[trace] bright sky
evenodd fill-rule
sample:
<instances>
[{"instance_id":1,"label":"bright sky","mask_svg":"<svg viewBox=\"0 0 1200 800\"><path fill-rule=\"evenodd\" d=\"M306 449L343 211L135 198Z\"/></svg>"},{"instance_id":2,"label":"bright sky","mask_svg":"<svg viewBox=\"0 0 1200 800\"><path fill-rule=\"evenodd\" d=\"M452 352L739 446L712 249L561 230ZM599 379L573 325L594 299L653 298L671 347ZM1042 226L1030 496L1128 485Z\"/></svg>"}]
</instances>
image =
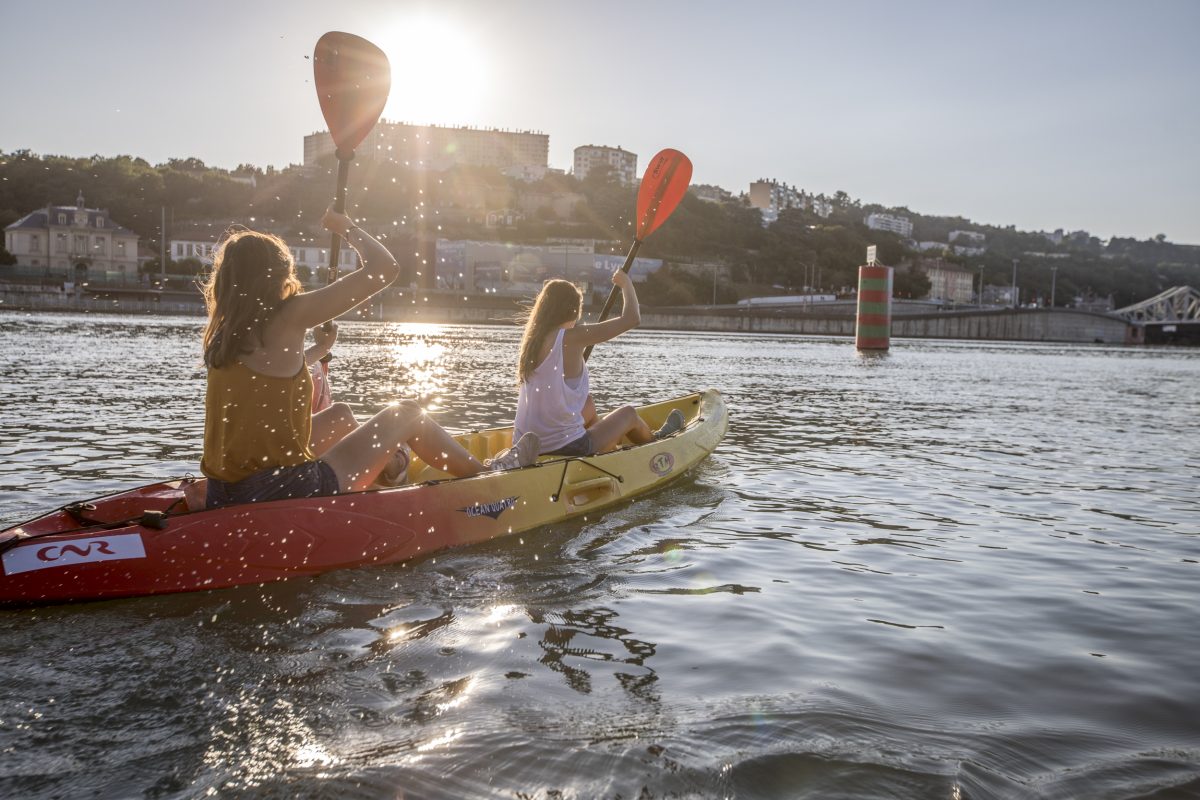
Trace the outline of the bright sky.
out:
<instances>
[{"instance_id":1,"label":"bright sky","mask_svg":"<svg viewBox=\"0 0 1200 800\"><path fill-rule=\"evenodd\" d=\"M550 135L550 166L570 169L573 148L584 143L620 146L639 154L639 173L661 147L681 148L695 163L694 181L743 192L758 177L774 178L813 192L845 191L855 198L1026 230L1085 229L1100 237L1166 234L1171 241L1200 244L1200 3L1189 0L998 2L654 2L543 0L405 2L401 0L144 2L59 0L51 4L5 0L0 33L0 74L5 77L0 149L64 155L131 154L158 163L172 157L197 157L214 166L300 163L303 135L325 128L312 85L310 54L319 35L330 29L358 33L384 48L393 62L393 92L384 116L397 121L538 130Z\"/></svg>"}]
</instances>

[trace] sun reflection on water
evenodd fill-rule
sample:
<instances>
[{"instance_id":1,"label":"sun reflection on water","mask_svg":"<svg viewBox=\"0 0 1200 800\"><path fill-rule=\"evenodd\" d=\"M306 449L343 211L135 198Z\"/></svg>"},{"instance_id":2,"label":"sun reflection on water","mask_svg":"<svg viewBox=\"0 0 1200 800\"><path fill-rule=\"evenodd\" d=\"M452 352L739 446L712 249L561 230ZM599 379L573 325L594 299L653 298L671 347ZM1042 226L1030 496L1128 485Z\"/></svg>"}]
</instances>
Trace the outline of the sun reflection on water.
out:
<instances>
[{"instance_id":1,"label":"sun reflection on water","mask_svg":"<svg viewBox=\"0 0 1200 800\"><path fill-rule=\"evenodd\" d=\"M451 743L462 737L463 733L462 729L452 729L439 736L417 745L416 750L419 752L427 752Z\"/></svg>"},{"instance_id":2,"label":"sun reflection on water","mask_svg":"<svg viewBox=\"0 0 1200 800\"><path fill-rule=\"evenodd\" d=\"M293 753L292 760L295 765L303 768L317 766L330 766L336 764L338 760L319 745L313 742L307 742L298 746Z\"/></svg>"},{"instance_id":3,"label":"sun reflection on water","mask_svg":"<svg viewBox=\"0 0 1200 800\"><path fill-rule=\"evenodd\" d=\"M400 325L395 327L398 340L386 348L386 355L396 380L394 391L400 396L419 397L428 410L438 410L437 397L446 389L446 363L447 348L437 340L442 331L441 326L419 325Z\"/></svg>"}]
</instances>

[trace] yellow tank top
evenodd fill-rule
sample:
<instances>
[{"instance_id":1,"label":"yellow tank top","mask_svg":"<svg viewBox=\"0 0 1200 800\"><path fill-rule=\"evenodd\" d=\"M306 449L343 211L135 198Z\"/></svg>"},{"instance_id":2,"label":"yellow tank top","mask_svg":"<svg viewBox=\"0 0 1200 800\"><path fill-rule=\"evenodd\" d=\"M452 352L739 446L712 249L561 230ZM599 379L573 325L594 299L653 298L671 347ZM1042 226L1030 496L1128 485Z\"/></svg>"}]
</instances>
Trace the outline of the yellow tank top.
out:
<instances>
[{"instance_id":1,"label":"yellow tank top","mask_svg":"<svg viewBox=\"0 0 1200 800\"><path fill-rule=\"evenodd\" d=\"M281 378L258 374L239 361L229 367L208 369L203 461L200 468L205 476L227 482L235 482L266 468L294 466L316 459L310 445L311 429L312 380L307 367L303 367L294 377Z\"/></svg>"}]
</instances>

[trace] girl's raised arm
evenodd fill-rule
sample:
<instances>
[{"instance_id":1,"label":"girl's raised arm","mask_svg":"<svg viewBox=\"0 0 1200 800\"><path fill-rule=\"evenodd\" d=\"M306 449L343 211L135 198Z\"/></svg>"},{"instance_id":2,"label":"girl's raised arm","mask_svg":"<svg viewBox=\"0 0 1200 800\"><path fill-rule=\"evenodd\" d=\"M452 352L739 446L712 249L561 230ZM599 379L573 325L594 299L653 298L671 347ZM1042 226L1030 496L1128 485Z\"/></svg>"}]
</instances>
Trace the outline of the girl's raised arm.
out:
<instances>
[{"instance_id":1,"label":"girl's raised arm","mask_svg":"<svg viewBox=\"0 0 1200 800\"><path fill-rule=\"evenodd\" d=\"M358 255L361 267L325 287L296 295L283 305L279 312L287 319L289 326L304 329L315 327L335 318L357 306L389 285L400 276L400 268L392 254L379 242L356 225L348 216L328 209L322 222L327 231L339 233Z\"/></svg>"},{"instance_id":2,"label":"girl's raised arm","mask_svg":"<svg viewBox=\"0 0 1200 800\"><path fill-rule=\"evenodd\" d=\"M564 346L574 348L583 348L612 339L621 334L638 326L641 320L638 299L631 279L625 271L617 270L611 281L621 289L623 305L621 316L602 322L590 324L580 324L568 329L564 335Z\"/></svg>"}]
</instances>

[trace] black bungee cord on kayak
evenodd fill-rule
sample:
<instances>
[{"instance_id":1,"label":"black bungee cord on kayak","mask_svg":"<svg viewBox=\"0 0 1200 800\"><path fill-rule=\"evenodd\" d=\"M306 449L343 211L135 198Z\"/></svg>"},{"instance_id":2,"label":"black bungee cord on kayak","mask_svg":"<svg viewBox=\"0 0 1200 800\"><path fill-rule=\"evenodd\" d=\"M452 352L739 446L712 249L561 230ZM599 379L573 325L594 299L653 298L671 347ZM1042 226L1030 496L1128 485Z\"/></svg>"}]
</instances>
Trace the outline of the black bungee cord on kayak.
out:
<instances>
[{"instance_id":1,"label":"black bungee cord on kayak","mask_svg":"<svg viewBox=\"0 0 1200 800\"><path fill-rule=\"evenodd\" d=\"M558 487L554 493L550 496L551 502L557 502L560 498L565 481L567 471L569 464L573 461L579 462L586 466L596 470L614 479L620 483L624 483L623 476L615 474L609 471L582 457L575 456L564 458L562 462L563 466Z\"/></svg>"},{"instance_id":2,"label":"black bungee cord on kayak","mask_svg":"<svg viewBox=\"0 0 1200 800\"><path fill-rule=\"evenodd\" d=\"M0 555L16 546L45 537L79 533L94 530L111 530L135 525L158 530L166 530L166 520L177 506L185 500L181 497L162 510L148 510L137 516L121 520L106 522L88 517L85 512L96 510L96 505L88 502L80 502L61 507L59 510L67 514L82 526L72 529L56 530L24 535L15 535L0 543Z\"/></svg>"}]
</instances>

